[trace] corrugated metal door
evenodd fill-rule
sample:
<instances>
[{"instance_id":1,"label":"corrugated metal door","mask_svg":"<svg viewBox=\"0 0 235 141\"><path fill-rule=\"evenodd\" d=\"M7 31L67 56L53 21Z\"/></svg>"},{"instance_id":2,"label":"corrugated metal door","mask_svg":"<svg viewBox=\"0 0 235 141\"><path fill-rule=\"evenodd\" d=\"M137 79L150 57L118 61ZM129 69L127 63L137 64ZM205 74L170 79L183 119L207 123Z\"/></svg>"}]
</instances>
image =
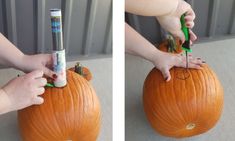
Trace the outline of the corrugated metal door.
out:
<instances>
[{"instance_id":1,"label":"corrugated metal door","mask_svg":"<svg viewBox=\"0 0 235 141\"><path fill-rule=\"evenodd\" d=\"M74 56L83 55L88 56L95 55L112 54L112 0L0 0L0 32L4 34L9 39L20 49L24 52L28 54L41 53L50 52L52 48L52 39L50 23L50 14L49 9L54 8L61 8L63 17L63 24L64 44L67 53L67 57Z\"/></svg>"},{"instance_id":2,"label":"corrugated metal door","mask_svg":"<svg viewBox=\"0 0 235 141\"><path fill-rule=\"evenodd\" d=\"M223 0L225 1L219 0L186 0L190 3L194 10L196 14L195 25L194 29L193 29L200 39L206 41L204 40L210 41L211 39L215 40L217 39L230 37L234 37L235 33L235 0ZM130 14L126 14L126 21L140 33L150 41L154 43L158 42L162 40L161 36L162 30L156 20L155 17L148 17L138 16Z\"/></svg>"}]
</instances>

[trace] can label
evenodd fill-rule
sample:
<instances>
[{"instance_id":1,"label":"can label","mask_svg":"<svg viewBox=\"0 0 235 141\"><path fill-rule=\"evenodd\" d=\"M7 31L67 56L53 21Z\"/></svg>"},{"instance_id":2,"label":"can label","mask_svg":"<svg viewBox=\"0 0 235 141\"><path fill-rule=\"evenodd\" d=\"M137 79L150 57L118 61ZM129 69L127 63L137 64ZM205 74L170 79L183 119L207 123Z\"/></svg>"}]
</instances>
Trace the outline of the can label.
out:
<instances>
[{"instance_id":1,"label":"can label","mask_svg":"<svg viewBox=\"0 0 235 141\"><path fill-rule=\"evenodd\" d=\"M62 50L64 49L63 46L62 29L62 27L61 16L57 17L59 16L56 17L52 16L51 19L51 24L52 34L53 50Z\"/></svg>"},{"instance_id":2,"label":"can label","mask_svg":"<svg viewBox=\"0 0 235 141\"><path fill-rule=\"evenodd\" d=\"M54 85L57 87L61 87L65 85L66 85L66 65L65 54L65 50L60 50L62 51L55 51L52 53L53 61L53 69L55 73L56 71L57 77L54 81Z\"/></svg>"}]
</instances>

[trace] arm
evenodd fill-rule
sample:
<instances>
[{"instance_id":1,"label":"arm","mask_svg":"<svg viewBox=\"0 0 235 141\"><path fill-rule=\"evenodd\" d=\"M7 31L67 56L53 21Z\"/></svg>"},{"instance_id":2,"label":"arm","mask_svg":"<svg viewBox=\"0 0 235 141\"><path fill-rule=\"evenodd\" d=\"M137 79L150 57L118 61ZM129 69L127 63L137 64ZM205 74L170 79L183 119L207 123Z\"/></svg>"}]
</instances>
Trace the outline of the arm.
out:
<instances>
[{"instance_id":1,"label":"arm","mask_svg":"<svg viewBox=\"0 0 235 141\"><path fill-rule=\"evenodd\" d=\"M132 13L137 15L148 16L160 16L165 15L171 13L177 8L179 1L180 0L125 0L125 8L126 12Z\"/></svg>"},{"instance_id":2,"label":"arm","mask_svg":"<svg viewBox=\"0 0 235 141\"><path fill-rule=\"evenodd\" d=\"M197 38L195 34L191 31L194 25L195 14L193 10L190 5L186 2L182 0L137 0L139 1L133 0L125 0L125 5L126 3L125 9L127 12L139 15L146 16L155 16L159 22L162 28L163 28L172 34L176 37L180 38L180 39L183 43L185 39L183 32L181 30L180 16L186 13L185 19L186 21L186 26L191 29L190 30L191 40L192 42L196 40Z\"/></svg>"},{"instance_id":3,"label":"arm","mask_svg":"<svg viewBox=\"0 0 235 141\"><path fill-rule=\"evenodd\" d=\"M0 89L0 114L6 113L10 111L10 109L9 109L11 104L10 103L10 102L7 95L3 89Z\"/></svg>"},{"instance_id":4,"label":"arm","mask_svg":"<svg viewBox=\"0 0 235 141\"><path fill-rule=\"evenodd\" d=\"M0 64L7 66L12 67L19 69L20 69L18 64L21 64L22 60L24 56L24 54L14 45L6 38L1 34L0 35Z\"/></svg>"},{"instance_id":5,"label":"arm","mask_svg":"<svg viewBox=\"0 0 235 141\"><path fill-rule=\"evenodd\" d=\"M148 60L152 62L153 62L154 58L160 54L161 52L153 45L138 33L131 27L126 23L125 24L125 52L134 55L139 56Z\"/></svg>"},{"instance_id":6,"label":"arm","mask_svg":"<svg viewBox=\"0 0 235 141\"><path fill-rule=\"evenodd\" d=\"M23 71L27 73L32 71L35 70L39 70L37 69L43 70L44 74L52 78L54 73L54 72L49 69L52 65L52 58L51 54L44 54L30 55L26 55L23 53L14 45L6 38L1 34L0 35L0 64L18 69Z\"/></svg>"},{"instance_id":7,"label":"arm","mask_svg":"<svg viewBox=\"0 0 235 141\"><path fill-rule=\"evenodd\" d=\"M171 54L163 52L159 50L143 37L127 24L125 24L125 51L130 54L134 55L139 56L148 60L154 64L156 68L160 70L162 74L166 81L170 81L171 77L169 70L174 66L179 67L185 67L186 65L185 57L178 54ZM193 68L200 69L203 62L201 59L193 59L191 56L189 59L189 68Z\"/></svg>"}]
</instances>

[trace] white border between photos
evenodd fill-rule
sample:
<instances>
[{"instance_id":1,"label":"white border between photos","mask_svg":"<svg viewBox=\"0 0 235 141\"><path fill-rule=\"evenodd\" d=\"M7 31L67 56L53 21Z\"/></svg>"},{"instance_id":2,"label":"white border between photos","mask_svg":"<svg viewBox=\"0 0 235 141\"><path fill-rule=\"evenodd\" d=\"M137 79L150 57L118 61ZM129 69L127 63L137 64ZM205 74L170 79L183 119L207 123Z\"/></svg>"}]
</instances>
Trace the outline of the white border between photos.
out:
<instances>
[{"instance_id":1,"label":"white border between photos","mask_svg":"<svg viewBox=\"0 0 235 141\"><path fill-rule=\"evenodd\" d=\"M125 139L125 131L124 108L124 79L124 56L125 58L124 53L125 53L124 48L124 0L113 0L113 141L124 141Z\"/></svg>"}]
</instances>

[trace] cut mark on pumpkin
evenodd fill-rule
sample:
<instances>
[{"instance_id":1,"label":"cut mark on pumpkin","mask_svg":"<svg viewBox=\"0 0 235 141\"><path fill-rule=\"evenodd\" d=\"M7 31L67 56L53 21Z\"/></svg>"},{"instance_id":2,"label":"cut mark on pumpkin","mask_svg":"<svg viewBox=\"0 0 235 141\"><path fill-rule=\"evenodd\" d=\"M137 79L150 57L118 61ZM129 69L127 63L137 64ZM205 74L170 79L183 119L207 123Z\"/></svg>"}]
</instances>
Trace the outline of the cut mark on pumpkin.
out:
<instances>
[{"instance_id":1,"label":"cut mark on pumpkin","mask_svg":"<svg viewBox=\"0 0 235 141\"><path fill-rule=\"evenodd\" d=\"M183 69L182 71L178 71L176 74L176 78L183 80L185 80L189 78L190 76L189 70L187 69Z\"/></svg>"},{"instance_id":2,"label":"cut mark on pumpkin","mask_svg":"<svg viewBox=\"0 0 235 141\"><path fill-rule=\"evenodd\" d=\"M191 130L195 128L196 126L196 124L194 123L189 123L186 127L187 130Z\"/></svg>"}]
</instances>

